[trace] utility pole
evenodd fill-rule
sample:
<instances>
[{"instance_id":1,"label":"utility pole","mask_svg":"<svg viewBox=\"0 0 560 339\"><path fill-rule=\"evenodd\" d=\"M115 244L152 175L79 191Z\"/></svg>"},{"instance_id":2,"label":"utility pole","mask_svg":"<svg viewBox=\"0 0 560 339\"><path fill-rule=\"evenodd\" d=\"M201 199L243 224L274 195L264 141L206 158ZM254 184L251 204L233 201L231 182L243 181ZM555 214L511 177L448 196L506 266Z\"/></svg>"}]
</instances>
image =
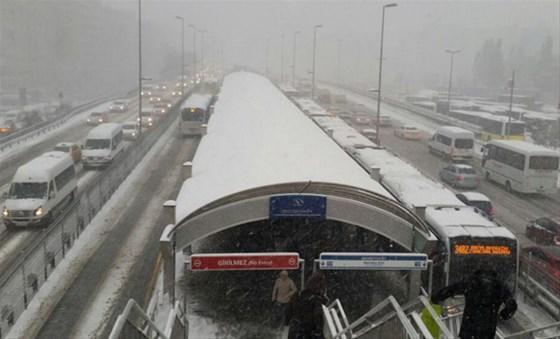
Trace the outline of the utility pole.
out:
<instances>
[{"instance_id":1,"label":"utility pole","mask_svg":"<svg viewBox=\"0 0 560 339\"><path fill-rule=\"evenodd\" d=\"M314 28L313 50L312 73L312 84L311 99L314 99L315 94L316 80L316 48L317 30L322 27L324 26L320 25L315 25Z\"/></svg>"},{"instance_id":2,"label":"utility pole","mask_svg":"<svg viewBox=\"0 0 560 339\"><path fill-rule=\"evenodd\" d=\"M340 85L341 83L341 44L343 40L339 38L338 40L337 38L337 71L336 78L338 84Z\"/></svg>"},{"instance_id":3,"label":"utility pole","mask_svg":"<svg viewBox=\"0 0 560 339\"><path fill-rule=\"evenodd\" d=\"M281 72L280 81L282 85L284 82L284 33L282 33L281 36L281 61L280 74Z\"/></svg>"},{"instance_id":4,"label":"utility pole","mask_svg":"<svg viewBox=\"0 0 560 339\"><path fill-rule=\"evenodd\" d=\"M454 59L454 55L461 52L461 50L456 50L446 49L445 52L450 54L450 71L449 76L448 95L448 107L447 112L448 116L451 108L450 103L450 101L452 84L453 64Z\"/></svg>"},{"instance_id":5,"label":"utility pole","mask_svg":"<svg viewBox=\"0 0 560 339\"><path fill-rule=\"evenodd\" d=\"M195 25L191 24L189 24L189 27L193 29L193 70L194 74L193 75L194 85L196 85L197 78L197 62L196 43L196 33L197 29Z\"/></svg>"},{"instance_id":6,"label":"utility pole","mask_svg":"<svg viewBox=\"0 0 560 339\"><path fill-rule=\"evenodd\" d=\"M139 97L138 110L138 120L139 122L138 131L140 137L142 133L142 122L141 118L142 106L142 56L141 33L141 0L138 0L138 58L139 62L138 73L138 88L139 86L138 93Z\"/></svg>"},{"instance_id":7,"label":"utility pole","mask_svg":"<svg viewBox=\"0 0 560 339\"><path fill-rule=\"evenodd\" d=\"M185 79L184 68L185 70L184 57L184 26L185 26L184 22L184 18L180 16L176 16L177 19L181 20L182 27L181 40L181 79L180 83L181 87L181 97L183 97L184 93L184 88L186 80Z\"/></svg>"},{"instance_id":8,"label":"utility pole","mask_svg":"<svg viewBox=\"0 0 560 339\"><path fill-rule=\"evenodd\" d=\"M296 83L295 79L296 69L296 49L297 35L300 34L300 31L296 31L294 32L293 41L293 46L292 65L292 85L295 89Z\"/></svg>"},{"instance_id":9,"label":"utility pole","mask_svg":"<svg viewBox=\"0 0 560 339\"><path fill-rule=\"evenodd\" d=\"M506 131L506 136L509 136L511 132L510 130L511 128L511 123L512 117L513 111L512 113L513 100L515 81L515 70L512 71L512 76L510 84L511 88L510 89L510 97L509 108L508 121Z\"/></svg>"},{"instance_id":10,"label":"utility pole","mask_svg":"<svg viewBox=\"0 0 560 339\"><path fill-rule=\"evenodd\" d=\"M204 80L204 35L206 32L206 30L200 30L199 33L201 33L201 47L200 45L201 53L200 63L201 65L200 67L201 71L201 80Z\"/></svg>"}]
</instances>

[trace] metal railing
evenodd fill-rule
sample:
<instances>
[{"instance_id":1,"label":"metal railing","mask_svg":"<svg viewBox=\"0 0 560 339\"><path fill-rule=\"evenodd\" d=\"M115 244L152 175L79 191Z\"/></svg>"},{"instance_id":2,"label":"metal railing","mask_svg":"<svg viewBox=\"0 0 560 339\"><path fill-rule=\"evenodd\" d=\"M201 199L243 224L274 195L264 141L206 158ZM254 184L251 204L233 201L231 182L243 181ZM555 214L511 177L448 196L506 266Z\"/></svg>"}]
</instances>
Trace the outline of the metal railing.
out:
<instances>
[{"instance_id":1,"label":"metal railing","mask_svg":"<svg viewBox=\"0 0 560 339\"><path fill-rule=\"evenodd\" d=\"M16 261L0 276L0 339L4 338L13 325L43 284L61 261L85 228L109 199L119 186L142 159L159 138L171 125L177 116L182 98L159 123L155 128L148 133L144 134L110 165L84 187L80 187L80 192L65 210L55 220L48 228L44 229L20 255Z\"/></svg>"},{"instance_id":2,"label":"metal railing","mask_svg":"<svg viewBox=\"0 0 560 339\"><path fill-rule=\"evenodd\" d=\"M171 339L162 331L158 327L143 310L133 299L130 298L122 313L118 316L114 326L108 338L113 339L147 338L154 339Z\"/></svg>"}]
</instances>

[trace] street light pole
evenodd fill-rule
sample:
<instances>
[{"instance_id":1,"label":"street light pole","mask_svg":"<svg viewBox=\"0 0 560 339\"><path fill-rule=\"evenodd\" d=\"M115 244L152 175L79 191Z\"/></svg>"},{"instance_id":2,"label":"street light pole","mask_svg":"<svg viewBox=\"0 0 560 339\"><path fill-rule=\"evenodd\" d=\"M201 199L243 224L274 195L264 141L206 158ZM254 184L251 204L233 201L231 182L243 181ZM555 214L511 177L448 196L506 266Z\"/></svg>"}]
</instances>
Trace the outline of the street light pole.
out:
<instances>
[{"instance_id":1,"label":"street light pole","mask_svg":"<svg viewBox=\"0 0 560 339\"><path fill-rule=\"evenodd\" d=\"M316 46L317 30L322 27L324 26L320 25L315 25L314 28L313 50L312 73L312 84L311 99L314 99L315 94L316 78Z\"/></svg>"},{"instance_id":2,"label":"street light pole","mask_svg":"<svg viewBox=\"0 0 560 339\"><path fill-rule=\"evenodd\" d=\"M453 63L454 65L454 55L461 52L461 50L456 50L446 49L445 52L450 54L450 71L449 76L448 95L448 108L447 112L449 116L449 113L451 108L450 103L451 91L452 85Z\"/></svg>"},{"instance_id":3,"label":"street light pole","mask_svg":"<svg viewBox=\"0 0 560 339\"><path fill-rule=\"evenodd\" d=\"M200 30L199 33L201 33L201 45L200 50L201 48L201 56L200 61L201 67L200 65L201 73L201 78L203 81L204 77L204 35L206 32L206 30Z\"/></svg>"},{"instance_id":4,"label":"street light pole","mask_svg":"<svg viewBox=\"0 0 560 339\"><path fill-rule=\"evenodd\" d=\"M282 33L281 36L281 61L280 74L281 72L280 81L282 85L284 82L284 33Z\"/></svg>"},{"instance_id":5,"label":"street light pole","mask_svg":"<svg viewBox=\"0 0 560 339\"><path fill-rule=\"evenodd\" d=\"M378 93L377 100L377 107L376 130L376 144L380 147L380 137L379 133L380 117L380 110L381 92L382 70L383 52L384 30L384 26L385 8L396 7L397 5L395 2L390 4L383 5L382 14L381 31L380 50L379 67L378 82L377 95Z\"/></svg>"},{"instance_id":6,"label":"street light pole","mask_svg":"<svg viewBox=\"0 0 560 339\"><path fill-rule=\"evenodd\" d=\"M196 33L197 29L195 25L191 24L189 24L189 27L193 29L193 74L194 79L193 80L195 81L194 85L196 85L197 77L197 66L196 39Z\"/></svg>"},{"instance_id":7,"label":"street light pole","mask_svg":"<svg viewBox=\"0 0 560 339\"><path fill-rule=\"evenodd\" d=\"M293 42L293 46L292 65L292 85L295 89L295 83L296 63L296 47L297 35L300 34L300 31L295 31L294 33Z\"/></svg>"},{"instance_id":8,"label":"street light pole","mask_svg":"<svg viewBox=\"0 0 560 339\"><path fill-rule=\"evenodd\" d=\"M139 97L138 110L138 118L139 120L138 133L140 137L142 133L142 122L141 118L142 106L142 56L141 33L141 0L138 0L138 58L139 62L138 73L138 93Z\"/></svg>"},{"instance_id":9,"label":"street light pole","mask_svg":"<svg viewBox=\"0 0 560 339\"><path fill-rule=\"evenodd\" d=\"M341 63L340 65L341 57L341 47L342 39L337 39L337 82L340 86L341 82Z\"/></svg>"},{"instance_id":10,"label":"street light pole","mask_svg":"<svg viewBox=\"0 0 560 339\"><path fill-rule=\"evenodd\" d=\"M184 61L184 51L185 53L184 46L184 29L185 25L184 22L184 18L180 16L176 16L177 19L181 20L182 27L181 42L181 79L180 83L181 87L181 97L183 97L184 93L185 80L184 69L185 68Z\"/></svg>"},{"instance_id":11,"label":"street light pole","mask_svg":"<svg viewBox=\"0 0 560 339\"><path fill-rule=\"evenodd\" d=\"M512 114L513 99L515 82L515 70L512 71L512 76L510 86L511 86L510 93L509 110L507 127L506 132L506 134L509 138L510 133Z\"/></svg>"}]
</instances>

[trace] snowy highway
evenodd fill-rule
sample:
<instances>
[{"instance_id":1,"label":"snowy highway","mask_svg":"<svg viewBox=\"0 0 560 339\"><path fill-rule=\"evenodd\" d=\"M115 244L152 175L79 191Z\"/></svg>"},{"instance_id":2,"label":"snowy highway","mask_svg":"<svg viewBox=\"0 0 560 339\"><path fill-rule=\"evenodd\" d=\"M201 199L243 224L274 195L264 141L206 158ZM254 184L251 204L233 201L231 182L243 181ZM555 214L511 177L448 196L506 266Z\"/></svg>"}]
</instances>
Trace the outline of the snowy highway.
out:
<instances>
[{"instance_id":1,"label":"snowy highway","mask_svg":"<svg viewBox=\"0 0 560 339\"><path fill-rule=\"evenodd\" d=\"M382 114L390 115L392 119L397 121L392 128L381 128L381 144L410 162L429 176L433 178L438 178L439 170L449 163L445 160L428 152L427 140L435 130L437 124L423 117L387 104L382 103L381 108ZM549 195L521 195L507 192L505 188L493 183L481 180L478 190L488 196L497 209L497 221L510 229L519 239L523 246L535 243L525 237L525 228L530 221L543 216L556 215L560 209L560 192ZM376 100L342 89L331 86L324 86L336 93L346 94L348 100L365 105L369 114L373 115L376 111ZM412 141L397 137L393 133L394 127L406 124L415 125L424 132L423 140L419 142ZM480 176L481 171L479 160L475 160L473 164ZM450 190L459 191L447 185Z\"/></svg>"}]
</instances>

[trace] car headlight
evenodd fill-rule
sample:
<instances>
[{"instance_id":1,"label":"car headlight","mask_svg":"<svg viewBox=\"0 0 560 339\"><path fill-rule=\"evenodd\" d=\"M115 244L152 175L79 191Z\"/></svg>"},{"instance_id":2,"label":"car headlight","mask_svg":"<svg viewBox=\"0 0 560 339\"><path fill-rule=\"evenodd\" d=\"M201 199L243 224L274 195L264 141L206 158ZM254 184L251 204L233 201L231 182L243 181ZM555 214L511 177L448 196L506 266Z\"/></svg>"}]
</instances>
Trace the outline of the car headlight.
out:
<instances>
[{"instance_id":1,"label":"car headlight","mask_svg":"<svg viewBox=\"0 0 560 339\"><path fill-rule=\"evenodd\" d=\"M133 132L131 135L134 137L135 135L136 137L136 133Z\"/></svg>"},{"instance_id":2,"label":"car headlight","mask_svg":"<svg viewBox=\"0 0 560 339\"><path fill-rule=\"evenodd\" d=\"M4 217L8 217L9 213L9 210L5 207L4 206L2 214Z\"/></svg>"},{"instance_id":3,"label":"car headlight","mask_svg":"<svg viewBox=\"0 0 560 339\"><path fill-rule=\"evenodd\" d=\"M87 122L90 122L90 119L88 117Z\"/></svg>"},{"instance_id":4,"label":"car headlight","mask_svg":"<svg viewBox=\"0 0 560 339\"><path fill-rule=\"evenodd\" d=\"M145 94L142 90L141 93L141 95L144 95Z\"/></svg>"},{"instance_id":5,"label":"car headlight","mask_svg":"<svg viewBox=\"0 0 560 339\"><path fill-rule=\"evenodd\" d=\"M171 104L167 104L167 107L170 108L173 106Z\"/></svg>"},{"instance_id":6,"label":"car headlight","mask_svg":"<svg viewBox=\"0 0 560 339\"><path fill-rule=\"evenodd\" d=\"M151 122L152 120L151 116L149 119L148 117L148 121Z\"/></svg>"},{"instance_id":7,"label":"car headlight","mask_svg":"<svg viewBox=\"0 0 560 339\"><path fill-rule=\"evenodd\" d=\"M34 215L37 216L41 216L43 213L43 211L42 207L37 208L34 212Z\"/></svg>"},{"instance_id":8,"label":"car headlight","mask_svg":"<svg viewBox=\"0 0 560 339\"><path fill-rule=\"evenodd\" d=\"M103 119L98 119L98 122L103 122Z\"/></svg>"}]
</instances>

